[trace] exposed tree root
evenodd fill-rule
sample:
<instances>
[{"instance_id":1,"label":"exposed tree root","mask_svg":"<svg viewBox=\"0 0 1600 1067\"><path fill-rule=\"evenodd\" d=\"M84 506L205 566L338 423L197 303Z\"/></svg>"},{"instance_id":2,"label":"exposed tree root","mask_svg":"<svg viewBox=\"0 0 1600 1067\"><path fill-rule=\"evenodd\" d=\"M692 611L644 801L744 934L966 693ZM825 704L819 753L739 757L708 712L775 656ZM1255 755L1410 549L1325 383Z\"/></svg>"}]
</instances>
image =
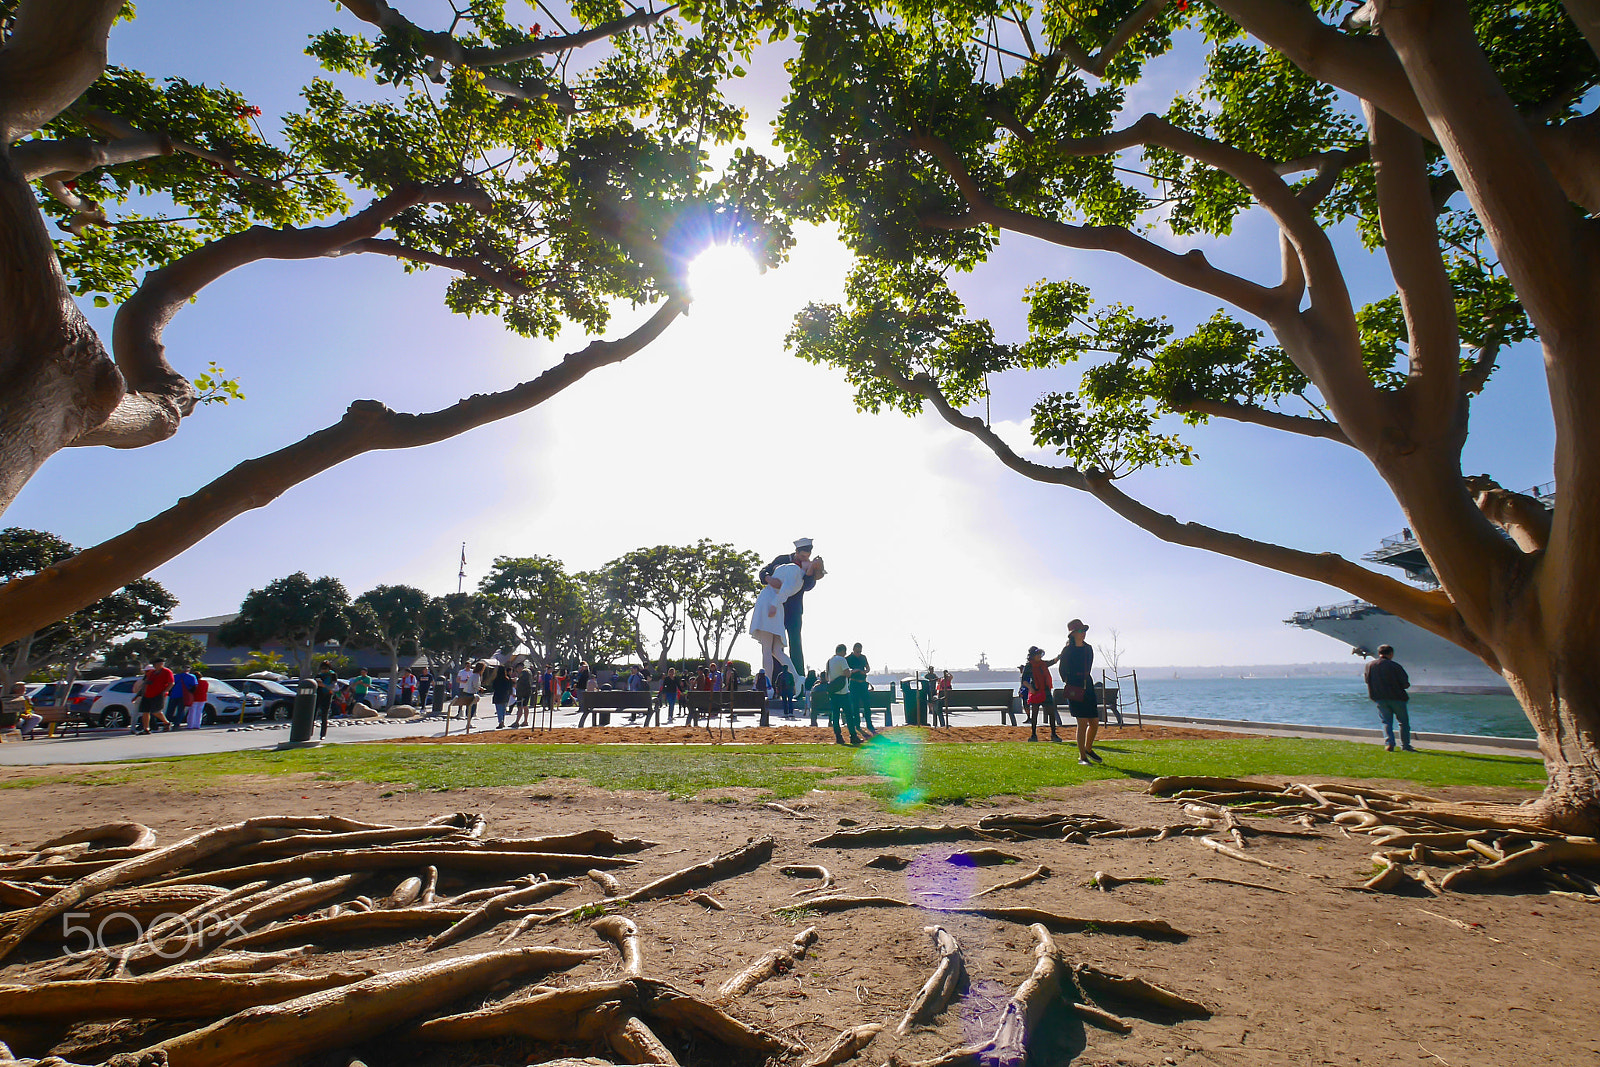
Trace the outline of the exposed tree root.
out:
<instances>
[{"instance_id":1,"label":"exposed tree root","mask_svg":"<svg viewBox=\"0 0 1600 1067\"><path fill-rule=\"evenodd\" d=\"M623 896L626 891L621 882L608 873L597 869L592 869L586 872L587 877L598 885L608 897L615 898Z\"/></svg>"},{"instance_id":2,"label":"exposed tree root","mask_svg":"<svg viewBox=\"0 0 1600 1067\"><path fill-rule=\"evenodd\" d=\"M881 1024L867 1024L854 1027L843 1031L833 1043L822 1051L813 1055L802 1061L799 1067L834 1067L856 1057L870 1044L884 1028Z\"/></svg>"},{"instance_id":3,"label":"exposed tree root","mask_svg":"<svg viewBox=\"0 0 1600 1067\"><path fill-rule=\"evenodd\" d=\"M642 976L642 956L637 927L631 919L618 915L610 915L601 918L590 924L591 929L616 947L621 958L621 968L623 973L631 977Z\"/></svg>"},{"instance_id":4,"label":"exposed tree root","mask_svg":"<svg viewBox=\"0 0 1600 1067\"><path fill-rule=\"evenodd\" d=\"M271 970L283 964L317 954L322 949L310 944L274 952L241 951L216 955L202 960L180 963L152 972L150 977L161 977L182 974L231 974L258 973Z\"/></svg>"},{"instance_id":5,"label":"exposed tree root","mask_svg":"<svg viewBox=\"0 0 1600 1067\"><path fill-rule=\"evenodd\" d=\"M460 957L386 974L268 1006L247 1009L204 1028L163 1041L141 1052L165 1052L172 1067L274 1067L325 1049L359 1043L456 1000L503 982L574 965L597 954L591 951L532 946Z\"/></svg>"},{"instance_id":6,"label":"exposed tree root","mask_svg":"<svg viewBox=\"0 0 1600 1067\"><path fill-rule=\"evenodd\" d=\"M333 834L301 834L265 840L232 850L227 854L228 866L269 858L290 856L310 851L366 848L370 846L446 838L463 834L461 827L441 825L437 826L407 826Z\"/></svg>"},{"instance_id":7,"label":"exposed tree root","mask_svg":"<svg viewBox=\"0 0 1600 1067\"><path fill-rule=\"evenodd\" d=\"M803 906L825 913L859 908L882 907L903 908L916 907L936 913L977 915L998 920L1027 924L1042 924L1052 931L1068 933L1090 930L1101 933L1122 934L1165 940L1184 940L1191 936L1160 919L1113 919L1072 916L1024 907L949 907L920 904L885 896L855 896L836 895L809 899Z\"/></svg>"},{"instance_id":8,"label":"exposed tree root","mask_svg":"<svg viewBox=\"0 0 1600 1067\"><path fill-rule=\"evenodd\" d=\"M768 809L773 810L792 818L807 821L816 821L816 817L799 811L777 802L767 802L763 806Z\"/></svg>"},{"instance_id":9,"label":"exposed tree root","mask_svg":"<svg viewBox=\"0 0 1600 1067\"><path fill-rule=\"evenodd\" d=\"M95 1019L181 1019L224 1015L258 1005L274 1003L366 979L375 973L369 969L309 975L200 973L146 976L141 978L54 982L34 986L0 985L0 1016L16 1019L61 1019L72 1021Z\"/></svg>"},{"instance_id":10,"label":"exposed tree root","mask_svg":"<svg viewBox=\"0 0 1600 1067\"><path fill-rule=\"evenodd\" d=\"M471 912L465 909L433 908L412 908L365 912L346 912L326 917L284 923L230 939L224 943L231 949L247 948L295 939L318 943L330 939L383 932L418 932L446 927L467 917Z\"/></svg>"},{"instance_id":11,"label":"exposed tree root","mask_svg":"<svg viewBox=\"0 0 1600 1067\"><path fill-rule=\"evenodd\" d=\"M1059 813L1010 813L990 815L981 818L977 825L981 830L1007 832L1025 838L1060 838L1071 832L1090 834L1120 829L1120 824L1094 813Z\"/></svg>"},{"instance_id":12,"label":"exposed tree root","mask_svg":"<svg viewBox=\"0 0 1600 1067\"><path fill-rule=\"evenodd\" d=\"M1402 865L1382 858L1382 854L1376 854L1374 858L1382 869L1362 885L1363 889L1371 891L1397 892L1415 883Z\"/></svg>"},{"instance_id":13,"label":"exposed tree root","mask_svg":"<svg viewBox=\"0 0 1600 1067\"><path fill-rule=\"evenodd\" d=\"M1032 870L1018 877L999 883L973 895L979 897L1001 890L1021 887L1049 876L1052 872L1049 867L1041 864L1037 866Z\"/></svg>"},{"instance_id":14,"label":"exposed tree root","mask_svg":"<svg viewBox=\"0 0 1600 1067\"><path fill-rule=\"evenodd\" d=\"M87 843L94 847L119 846L129 848L149 849L156 844L157 836L150 827L132 822L117 822L71 831L53 838L35 847L33 851L37 852L72 844Z\"/></svg>"},{"instance_id":15,"label":"exposed tree root","mask_svg":"<svg viewBox=\"0 0 1600 1067\"><path fill-rule=\"evenodd\" d=\"M693 1029L730 1048L754 1053L775 1054L789 1054L801 1051L801 1047L774 1033L748 1025L714 1005L665 982L651 979L637 979L634 984L639 991L643 1011L652 1018L688 1029Z\"/></svg>"},{"instance_id":16,"label":"exposed tree root","mask_svg":"<svg viewBox=\"0 0 1600 1067\"><path fill-rule=\"evenodd\" d=\"M605 1038L615 1052L630 1064L650 1064L668 1067L679 1067L678 1061L643 1020L633 1015L628 1015L608 1031Z\"/></svg>"},{"instance_id":17,"label":"exposed tree root","mask_svg":"<svg viewBox=\"0 0 1600 1067\"><path fill-rule=\"evenodd\" d=\"M802 930L787 948L772 950L764 954L751 964L724 982L718 990L713 1002L725 1004L748 992L757 985L792 969L794 963L804 958L806 952L817 939L817 931L815 926Z\"/></svg>"},{"instance_id":18,"label":"exposed tree root","mask_svg":"<svg viewBox=\"0 0 1600 1067\"><path fill-rule=\"evenodd\" d=\"M703 891L699 891L689 895L690 903L695 903L714 911L723 911L727 909L718 899Z\"/></svg>"},{"instance_id":19,"label":"exposed tree root","mask_svg":"<svg viewBox=\"0 0 1600 1067\"><path fill-rule=\"evenodd\" d=\"M171 845L118 863L111 867L84 877L36 906L0 939L0 960L5 959L32 931L96 894L126 883L194 864L225 849L259 839L274 828L289 827L311 828L360 827L350 820L329 816L275 817L256 818L211 829ZM196 876L186 881L207 883L206 876Z\"/></svg>"},{"instance_id":20,"label":"exposed tree root","mask_svg":"<svg viewBox=\"0 0 1600 1067\"><path fill-rule=\"evenodd\" d=\"M820 884L803 889L793 895L797 897L819 892L825 892L835 885L834 875L824 866L807 864L790 864L779 868L780 873L793 877L804 877L820 879Z\"/></svg>"},{"instance_id":21,"label":"exposed tree root","mask_svg":"<svg viewBox=\"0 0 1600 1067\"><path fill-rule=\"evenodd\" d=\"M1109 1031L1124 1034L1131 1032L1132 1024L1122 1018L1095 1006L1075 1001L1071 1006L1075 1014L1084 1021Z\"/></svg>"},{"instance_id":22,"label":"exposed tree root","mask_svg":"<svg viewBox=\"0 0 1600 1067\"><path fill-rule=\"evenodd\" d=\"M1249 855L1241 850L1210 837L1201 836L1197 839L1208 848L1218 853L1240 861L1283 872L1295 873L1292 868Z\"/></svg>"},{"instance_id":23,"label":"exposed tree root","mask_svg":"<svg viewBox=\"0 0 1600 1067\"><path fill-rule=\"evenodd\" d=\"M1208 1018L1213 1014L1212 1010L1201 1002L1136 976L1123 975L1103 970L1088 964L1077 964L1071 969L1074 977L1084 989L1123 999L1147 1004L1173 1013Z\"/></svg>"},{"instance_id":24,"label":"exposed tree root","mask_svg":"<svg viewBox=\"0 0 1600 1067\"><path fill-rule=\"evenodd\" d=\"M1241 881L1222 877L1208 876L1199 880L1210 883L1224 884L1256 889L1281 894L1287 894L1286 890L1258 883Z\"/></svg>"},{"instance_id":25,"label":"exposed tree root","mask_svg":"<svg viewBox=\"0 0 1600 1067\"><path fill-rule=\"evenodd\" d=\"M657 842L640 838L620 837L608 829L595 828L578 832L527 838L483 838L480 843L485 850L578 853L592 855L612 855L642 851L656 846Z\"/></svg>"},{"instance_id":26,"label":"exposed tree root","mask_svg":"<svg viewBox=\"0 0 1600 1067\"><path fill-rule=\"evenodd\" d=\"M511 907L532 904L576 887L576 882L565 880L545 881L492 896L447 929L434 936L425 947L428 952L457 942L469 936L487 923L498 921ZM398 910L388 913L398 914ZM598 872L590 871L591 876Z\"/></svg>"},{"instance_id":27,"label":"exposed tree root","mask_svg":"<svg viewBox=\"0 0 1600 1067\"><path fill-rule=\"evenodd\" d=\"M448 1043L506 1037L522 1037L545 1042L569 1042L578 1038L593 1040L601 1032L583 1024L603 1004L618 1004L635 995L630 979L605 982L595 982L558 989L536 987L529 996L501 1002L476 1011L441 1017L424 1022L415 1029L415 1036L426 1041Z\"/></svg>"},{"instance_id":28,"label":"exposed tree root","mask_svg":"<svg viewBox=\"0 0 1600 1067\"><path fill-rule=\"evenodd\" d=\"M1556 841L1539 841L1529 847L1486 865L1464 867L1450 872L1441 880L1441 886L1448 890L1460 890L1480 887L1511 878L1525 876L1556 864L1600 865L1600 844L1591 840L1575 839Z\"/></svg>"},{"instance_id":29,"label":"exposed tree root","mask_svg":"<svg viewBox=\"0 0 1600 1067\"><path fill-rule=\"evenodd\" d=\"M981 848L955 851L943 858L945 862L959 866L991 866L1024 862L1024 857L993 848Z\"/></svg>"},{"instance_id":30,"label":"exposed tree root","mask_svg":"<svg viewBox=\"0 0 1600 1067\"><path fill-rule=\"evenodd\" d=\"M1163 776L1152 780L1145 791L1152 796L1171 796L1185 789L1197 789L1215 792L1257 792L1271 794L1281 793L1286 787L1281 783L1223 777L1201 776Z\"/></svg>"},{"instance_id":31,"label":"exposed tree root","mask_svg":"<svg viewBox=\"0 0 1600 1067\"><path fill-rule=\"evenodd\" d=\"M969 825L929 825L855 827L840 830L809 843L811 847L845 848L927 843L939 841L974 840L990 841L1007 839L1010 835L1005 831L990 831Z\"/></svg>"},{"instance_id":32,"label":"exposed tree root","mask_svg":"<svg viewBox=\"0 0 1600 1067\"><path fill-rule=\"evenodd\" d=\"M314 851L283 859L176 877L154 884L169 885L197 882L228 882L334 872L370 871L414 868L428 865L475 874L514 874L582 872L590 867L632 867L639 861L620 857L605 857L577 854L451 849L431 845L424 849L385 848L344 851Z\"/></svg>"},{"instance_id":33,"label":"exposed tree root","mask_svg":"<svg viewBox=\"0 0 1600 1067\"><path fill-rule=\"evenodd\" d=\"M33 887L22 882L0 879L0 904L8 908L30 908L45 900L52 891Z\"/></svg>"},{"instance_id":34,"label":"exposed tree root","mask_svg":"<svg viewBox=\"0 0 1600 1067\"><path fill-rule=\"evenodd\" d=\"M1049 930L1040 923L1030 927L1038 942L1035 951L1036 964L1033 972L1020 986L1002 1010L999 1024L986 1052L981 1055L982 1062L1000 1067L1022 1067L1028 1058L1029 1042L1046 1011L1061 994L1066 971L1064 959L1056 946Z\"/></svg>"},{"instance_id":35,"label":"exposed tree root","mask_svg":"<svg viewBox=\"0 0 1600 1067\"><path fill-rule=\"evenodd\" d=\"M620 896L599 902L607 906L623 901L634 903L673 895L742 871L747 868L769 861L776 843L769 834L751 840L743 845L698 864L683 868ZM544 918L541 923L551 923L561 921L592 905L582 905Z\"/></svg>"},{"instance_id":36,"label":"exposed tree root","mask_svg":"<svg viewBox=\"0 0 1600 1067\"><path fill-rule=\"evenodd\" d=\"M895 1033L904 1037L914 1026L930 1021L943 1011L966 986L967 980L964 958L958 941L943 928L938 926L926 926L923 931L930 935L940 958L933 972L912 1000Z\"/></svg>"}]
</instances>

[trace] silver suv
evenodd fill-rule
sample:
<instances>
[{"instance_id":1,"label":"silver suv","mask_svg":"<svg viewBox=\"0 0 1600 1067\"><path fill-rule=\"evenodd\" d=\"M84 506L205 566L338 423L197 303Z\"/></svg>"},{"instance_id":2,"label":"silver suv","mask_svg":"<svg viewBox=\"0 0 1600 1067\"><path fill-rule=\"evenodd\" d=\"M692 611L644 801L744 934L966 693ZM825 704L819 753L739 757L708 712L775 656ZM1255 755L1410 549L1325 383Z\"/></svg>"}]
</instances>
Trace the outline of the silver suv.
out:
<instances>
[{"instance_id":1,"label":"silver suv","mask_svg":"<svg viewBox=\"0 0 1600 1067\"><path fill-rule=\"evenodd\" d=\"M108 728L126 727L133 724L138 702L131 696L139 678L121 678L103 687L86 714L88 724ZM242 720L247 708L252 716L259 715L262 702L260 695L241 693L226 682L206 675L208 686L206 705L202 713L202 724L211 725L220 722L237 722Z\"/></svg>"}]
</instances>

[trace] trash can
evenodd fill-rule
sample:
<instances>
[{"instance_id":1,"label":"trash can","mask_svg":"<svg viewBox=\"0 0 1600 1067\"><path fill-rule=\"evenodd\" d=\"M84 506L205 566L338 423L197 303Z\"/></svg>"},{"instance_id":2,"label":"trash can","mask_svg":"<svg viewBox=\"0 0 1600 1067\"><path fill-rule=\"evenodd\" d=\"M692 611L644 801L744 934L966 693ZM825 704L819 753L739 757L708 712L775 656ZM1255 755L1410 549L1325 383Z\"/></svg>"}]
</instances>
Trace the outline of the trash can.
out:
<instances>
[{"instance_id":1,"label":"trash can","mask_svg":"<svg viewBox=\"0 0 1600 1067\"><path fill-rule=\"evenodd\" d=\"M317 690L315 678L301 678L298 684L291 716L290 743L304 743L311 739L313 729Z\"/></svg>"},{"instance_id":2,"label":"trash can","mask_svg":"<svg viewBox=\"0 0 1600 1067\"><path fill-rule=\"evenodd\" d=\"M900 683L904 704L904 713L903 717L905 725L926 725L919 713L919 706L921 686L918 680L914 678L905 678Z\"/></svg>"}]
</instances>

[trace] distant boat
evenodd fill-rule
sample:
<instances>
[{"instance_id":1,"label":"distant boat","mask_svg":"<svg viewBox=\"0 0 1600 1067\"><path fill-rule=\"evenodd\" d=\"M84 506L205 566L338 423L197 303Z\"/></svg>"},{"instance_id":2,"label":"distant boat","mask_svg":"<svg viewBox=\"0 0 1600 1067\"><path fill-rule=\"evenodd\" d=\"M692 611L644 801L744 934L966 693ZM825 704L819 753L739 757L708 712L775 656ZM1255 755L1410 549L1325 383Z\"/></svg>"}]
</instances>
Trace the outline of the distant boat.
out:
<instances>
[{"instance_id":1,"label":"distant boat","mask_svg":"<svg viewBox=\"0 0 1600 1067\"><path fill-rule=\"evenodd\" d=\"M1285 623L1325 634L1352 646L1352 654L1372 658L1380 645L1390 645L1413 681L1411 691L1493 695L1510 695L1510 687L1500 675L1464 649L1361 599L1295 612ZM1378 548L1364 555L1363 559L1402 570L1409 579L1425 588L1438 588L1439 582L1410 528L1382 539ZM1553 508L1554 482L1529 489L1526 494Z\"/></svg>"}]
</instances>

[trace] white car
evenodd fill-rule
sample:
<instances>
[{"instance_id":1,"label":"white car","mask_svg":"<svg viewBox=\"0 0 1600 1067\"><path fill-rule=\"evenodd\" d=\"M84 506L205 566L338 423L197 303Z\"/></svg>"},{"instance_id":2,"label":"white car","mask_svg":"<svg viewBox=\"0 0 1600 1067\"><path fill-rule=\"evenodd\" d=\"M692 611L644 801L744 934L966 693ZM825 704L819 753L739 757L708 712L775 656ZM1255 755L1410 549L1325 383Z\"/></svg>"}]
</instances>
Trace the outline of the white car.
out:
<instances>
[{"instance_id":1,"label":"white car","mask_svg":"<svg viewBox=\"0 0 1600 1067\"><path fill-rule=\"evenodd\" d=\"M132 726L137 710L137 702L131 694L139 678L121 678L103 687L86 714L86 720L89 724L107 728ZM262 701L260 695L240 693L228 683L207 675L204 680L208 683L206 705L202 713L202 724L209 725L224 721L241 721L246 707L250 707L252 716L258 714Z\"/></svg>"}]
</instances>

